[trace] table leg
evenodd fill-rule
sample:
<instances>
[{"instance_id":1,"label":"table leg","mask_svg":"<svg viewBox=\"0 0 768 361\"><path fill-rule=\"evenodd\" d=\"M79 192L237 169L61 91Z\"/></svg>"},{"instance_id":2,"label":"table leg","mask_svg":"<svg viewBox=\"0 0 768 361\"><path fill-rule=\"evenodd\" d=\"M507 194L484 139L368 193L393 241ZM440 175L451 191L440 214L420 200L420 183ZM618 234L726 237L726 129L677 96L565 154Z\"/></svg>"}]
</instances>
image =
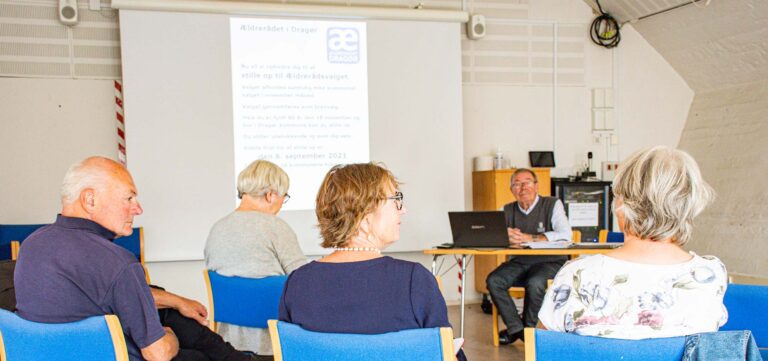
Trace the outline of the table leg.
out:
<instances>
[{"instance_id":1,"label":"table leg","mask_svg":"<svg viewBox=\"0 0 768 361\"><path fill-rule=\"evenodd\" d=\"M461 317L460 326L460 337L464 337L465 308L466 278L467 259L466 255L462 254L461 259L462 263L461 264L461 279L460 310L460 319Z\"/></svg>"},{"instance_id":2,"label":"table leg","mask_svg":"<svg viewBox=\"0 0 768 361\"><path fill-rule=\"evenodd\" d=\"M437 275L437 271L436 266L437 268L436 261L439 256L440 255L433 255L432 266L431 271L432 269L432 273L435 277Z\"/></svg>"}]
</instances>

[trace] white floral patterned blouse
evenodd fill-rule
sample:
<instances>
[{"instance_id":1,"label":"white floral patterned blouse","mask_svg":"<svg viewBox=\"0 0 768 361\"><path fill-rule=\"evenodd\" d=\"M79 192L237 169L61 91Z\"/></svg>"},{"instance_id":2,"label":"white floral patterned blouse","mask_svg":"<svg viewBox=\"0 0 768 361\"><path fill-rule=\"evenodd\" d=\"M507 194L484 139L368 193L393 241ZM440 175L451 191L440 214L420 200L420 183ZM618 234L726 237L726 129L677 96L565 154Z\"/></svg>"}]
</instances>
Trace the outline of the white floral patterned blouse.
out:
<instances>
[{"instance_id":1,"label":"white floral patterned blouse","mask_svg":"<svg viewBox=\"0 0 768 361\"><path fill-rule=\"evenodd\" d=\"M556 276L552 285L548 290L539 313L539 319L547 329L601 337L636 339L668 337L715 331L727 321L727 311L722 302L727 284L727 272L722 262L714 256L701 257L691 252L693 257L690 261L672 265L658 265L634 263L600 255L583 257L565 264Z\"/></svg>"}]
</instances>

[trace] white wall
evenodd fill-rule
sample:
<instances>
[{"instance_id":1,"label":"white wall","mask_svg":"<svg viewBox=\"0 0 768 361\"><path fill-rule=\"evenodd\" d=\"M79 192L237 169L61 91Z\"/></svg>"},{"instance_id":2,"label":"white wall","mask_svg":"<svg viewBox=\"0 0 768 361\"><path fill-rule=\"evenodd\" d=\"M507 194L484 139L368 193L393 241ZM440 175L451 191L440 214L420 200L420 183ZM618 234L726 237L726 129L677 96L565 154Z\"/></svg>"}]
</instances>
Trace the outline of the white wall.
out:
<instances>
[{"instance_id":1,"label":"white wall","mask_svg":"<svg viewBox=\"0 0 768 361\"><path fill-rule=\"evenodd\" d=\"M696 93L679 144L680 148L689 151L698 162L704 177L713 187L718 195L716 201L696 220L693 240L685 246L700 254L712 254L721 258L731 275L748 277L737 277L736 281L765 284L768 273L768 260L763 256L768 249L764 237L768 228L768 193L765 188L763 176L768 168L766 158L768 127L765 114L768 110L768 43L766 37L768 18L768 2L760 0L742 0L738 1L714 1L704 8L688 6L640 21L636 25L639 31L679 73Z\"/></svg>"},{"instance_id":2,"label":"white wall","mask_svg":"<svg viewBox=\"0 0 768 361\"><path fill-rule=\"evenodd\" d=\"M630 25L622 27L622 41L618 50L620 71L618 76L619 90L619 101L621 108L621 124L619 130L619 160L624 158L636 150L655 145L677 146L688 117L694 94L693 90L688 87L685 81L641 35Z\"/></svg>"},{"instance_id":3,"label":"white wall","mask_svg":"<svg viewBox=\"0 0 768 361\"><path fill-rule=\"evenodd\" d=\"M637 149L659 144L676 146L686 119L694 93L684 81L644 39L630 25L622 28L622 41L617 49L609 50L595 46L590 42L586 44L584 62L586 66L585 86L559 86L555 95L551 86L513 86L465 84L464 88L465 202L467 208L471 209L471 182L472 158L482 155L491 155L499 146L512 166L528 166L528 150L556 149L557 168L553 170L553 176L564 176L572 174L586 162L587 152L593 152L594 158L593 168L599 168L601 162L606 160L619 161ZM612 147L604 137L599 144L594 142L591 127L591 88L615 87L616 99L618 145ZM585 22L591 20L591 15L565 20ZM557 108L557 122L553 123L553 111Z\"/></svg>"},{"instance_id":4,"label":"white wall","mask_svg":"<svg viewBox=\"0 0 768 361\"><path fill-rule=\"evenodd\" d=\"M694 239L685 246L699 254L716 255L724 262L730 274L750 275L765 278L768 273L768 260L765 256L768 246L764 239L768 231L768 195L766 191L764 176L768 170L768 145L765 141L768 136L768 123L765 115L768 110L768 81L762 81L698 93L691 108L691 112L680 142L680 148L688 151L699 163L703 176L717 192L717 200L695 222Z\"/></svg>"},{"instance_id":5,"label":"white wall","mask_svg":"<svg viewBox=\"0 0 768 361\"><path fill-rule=\"evenodd\" d=\"M64 173L71 164L90 155L117 156L117 128L115 116L114 87L112 80L77 80L55 79L0 78L0 162L0 223L51 223L60 209L59 187Z\"/></svg>"},{"instance_id":6,"label":"white wall","mask_svg":"<svg viewBox=\"0 0 768 361\"><path fill-rule=\"evenodd\" d=\"M594 152L596 168L604 160L619 160L637 149L658 144L677 145L694 94L683 80L663 59L629 24L622 29L622 41L617 49L609 50L598 47L588 42L585 49L586 86L559 86L554 96L551 86L464 85L465 160L466 206L471 207L471 182L472 158L481 155L489 155L500 147L513 166L528 166L527 151L555 148L558 165L552 174L560 176L571 174L586 161L587 152ZM619 144L615 146L606 145L605 139L598 144L594 144L591 129L591 88L615 87ZM591 17L577 17L564 20L587 22ZM553 110L557 107L557 122L553 126ZM556 95L557 102L553 104Z\"/></svg>"}]
</instances>

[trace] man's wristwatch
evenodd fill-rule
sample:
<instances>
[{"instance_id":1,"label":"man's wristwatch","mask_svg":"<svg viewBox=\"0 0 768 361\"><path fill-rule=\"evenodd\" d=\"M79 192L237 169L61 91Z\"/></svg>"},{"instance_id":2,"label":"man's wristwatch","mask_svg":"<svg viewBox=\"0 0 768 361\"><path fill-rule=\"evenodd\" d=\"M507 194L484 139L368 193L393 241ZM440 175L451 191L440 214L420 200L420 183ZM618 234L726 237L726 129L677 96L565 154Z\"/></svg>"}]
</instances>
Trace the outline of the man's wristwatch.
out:
<instances>
[{"instance_id":1,"label":"man's wristwatch","mask_svg":"<svg viewBox=\"0 0 768 361\"><path fill-rule=\"evenodd\" d=\"M532 241L538 241L539 237L539 235L537 234L532 234L531 237Z\"/></svg>"}]
</instances>

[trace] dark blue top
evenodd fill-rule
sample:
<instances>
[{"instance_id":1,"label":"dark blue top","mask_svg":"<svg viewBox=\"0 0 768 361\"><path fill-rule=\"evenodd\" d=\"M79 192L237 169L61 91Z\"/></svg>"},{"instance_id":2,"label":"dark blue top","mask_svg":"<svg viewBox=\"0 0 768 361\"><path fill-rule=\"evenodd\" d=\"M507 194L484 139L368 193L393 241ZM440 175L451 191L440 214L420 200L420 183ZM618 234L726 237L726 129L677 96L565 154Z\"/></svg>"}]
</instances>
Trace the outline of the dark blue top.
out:
<instances>
[{"instance_id":1,"label":"dark blue top","mask_svg":"<svg viewBox=\"0 0 768 361\"><path fill-rule=\"evenodd\" d=\"M158 313L141 265L131 253L112 242L115 234L96 223L87 219L66 217L59 214L55 223L41 228L27 238L22 245L14 276L18 314L25 319L38 322L57 323L70 322L96 315L115 314L120 320L131 360L142 360L140 349L148 346L163 337L165 333L160 323Z\"/></svg>"},{"instance_id":2,"label":"dark blue top","mask_svg":"<svg viewBox=\"0 0 768 361\"><path fill-rule=\"evenodd\" d=\"M327 263L314 261L294 271L289 277L284 289L279 308L279 319L296 324L308 330L322 332L369 334L377 334L417 328L452 327L448 321L446 304L439 290L434 276L421 264L385 257L365 261L344 263Z\"/></svg>"}]
</instances>

